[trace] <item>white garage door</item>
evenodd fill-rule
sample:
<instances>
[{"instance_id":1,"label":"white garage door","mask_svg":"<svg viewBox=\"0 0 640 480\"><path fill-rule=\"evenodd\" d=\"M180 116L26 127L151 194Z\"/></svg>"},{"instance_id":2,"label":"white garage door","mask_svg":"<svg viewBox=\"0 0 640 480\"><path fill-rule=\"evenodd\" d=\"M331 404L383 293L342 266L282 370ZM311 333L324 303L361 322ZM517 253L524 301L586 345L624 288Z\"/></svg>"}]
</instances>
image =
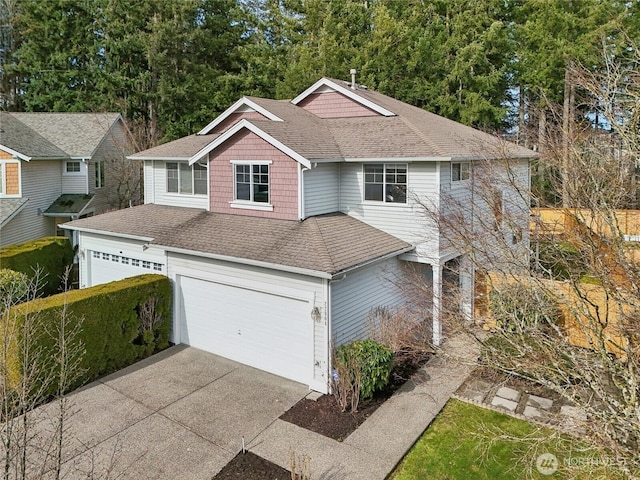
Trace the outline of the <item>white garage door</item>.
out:
<instances>
[{"instance_id":1,"label":"white garage door","mask_svg":"<svg viewBox=\"0 0 640 480\"><path fill-rule=\"evenodd\" d=\"M131 256L111 254L104 252L94 250L89 253L89 286L111 282L138 275L149 273L153 273L160 274L164 272L164 265L159 263L141 259Z\"/></svg>"},{"instance_id":2,"label":"white garage door","mask_svg":"<svg viewBox=\"0 0 640 480\"><path fill-rule=\"evenodd\" d=\"M312 379L312 325L309 305L307 301L186 277L179 277L182 307L179 336L181 342L290 379L309 384Z\"/></svg>"}]
</instances>

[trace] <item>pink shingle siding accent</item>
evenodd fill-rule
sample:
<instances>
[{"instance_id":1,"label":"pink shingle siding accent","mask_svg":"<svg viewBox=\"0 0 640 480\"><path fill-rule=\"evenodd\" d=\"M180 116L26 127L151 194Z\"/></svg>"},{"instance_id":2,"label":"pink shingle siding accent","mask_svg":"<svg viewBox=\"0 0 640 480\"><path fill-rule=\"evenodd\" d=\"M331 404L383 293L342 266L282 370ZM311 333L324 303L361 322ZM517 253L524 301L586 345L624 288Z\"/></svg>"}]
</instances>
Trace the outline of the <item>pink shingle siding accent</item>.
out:
<instances>
[{"instance_id":1,"label":"pink shingle siding accent","mask_svg":"<svg viewBox=\"0 0 640 480\"><path fill-rule=\"evenodd\" d=\"M224 120L213 129L211 133L220 133L226 130L233 125L242 119L263 120L267 118L261 114L257 112L241 112L239 113L232 113Z\"/></svg>"},{"instance_id":2,"label":"pink shingle siding accent","mask_svg":"<svg viewBox=\"0 0 640 480\"><path fill-rule=\"evenodd\" d=\"M354 101L338 92L324 92L310 95L301 102L299 106L321 118L337 118L352 117L375 116L379 114Z\"/></svg>"},{"instance_id":3,"label":"pink shingle siding accent","mask_svg":"<svg viewBox=\"0 0 640 480\"><path fill-rule=\"evenodd\" d=\"M243 130L230 139L210 154L209 164L210 178L210 211L220 213L228 213L289 220L298 220L298 163L253 133ZM245 209L231 208L229 202L233 201L234 193L234 169L231 160L263 161L268 160L272 161L270 168L270 201L273 206L273 212Z\"/></svg>"}]
</instances>

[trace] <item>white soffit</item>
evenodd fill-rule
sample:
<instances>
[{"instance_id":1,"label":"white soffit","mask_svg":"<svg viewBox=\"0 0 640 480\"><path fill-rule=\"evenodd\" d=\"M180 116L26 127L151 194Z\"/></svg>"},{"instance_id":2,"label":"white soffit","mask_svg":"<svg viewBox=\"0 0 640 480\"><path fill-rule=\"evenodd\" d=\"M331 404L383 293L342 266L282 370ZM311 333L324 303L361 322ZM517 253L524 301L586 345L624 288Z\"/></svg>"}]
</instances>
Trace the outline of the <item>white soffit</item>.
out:
<instances>
[{"instance_id":1,"label":"white soffit","mask_svg":"<svg viewBox=\"0 0 640 480\"><path fill-rule=\"evenodd\" d=\"M201 130L197 135L204 135L209 133L218 125L231 115L235 113L256 112L264 116L268 119L274 121L284 121L277 116L248 98L246 97L242 97L220 115Z\"/></svg>"}]
</instances>

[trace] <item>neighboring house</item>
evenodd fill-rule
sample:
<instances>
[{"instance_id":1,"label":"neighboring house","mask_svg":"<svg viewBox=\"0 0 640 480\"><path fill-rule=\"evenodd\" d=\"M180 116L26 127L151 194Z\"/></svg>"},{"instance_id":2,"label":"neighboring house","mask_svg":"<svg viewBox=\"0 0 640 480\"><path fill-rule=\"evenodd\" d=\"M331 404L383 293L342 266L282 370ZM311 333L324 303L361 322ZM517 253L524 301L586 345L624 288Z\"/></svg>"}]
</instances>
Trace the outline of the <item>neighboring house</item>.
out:
<instances>
[{"instance_id":1,"label":"neighboring house","mask_svg":"<svg viewBox=\"0 0 640 480\"><path fill-rule=\"evenodd\" d=\"M0 247L42 237L65 233L56 229L59 223L100 213L123 206L118 194L122 190L121 167L135 176L135 167L125 157L133 151L131 137L119 113L16 113L0 112ZM126 182L136 188L136 178L127 178ZM137 200L140 194L133 191L132 200ZM138 173L137 188L140 184L140 173Z\"/></svg>"},{"instance_id":2,"label":"neighboring house","mask_svg":"<svg viewBox=\"0 0 640 480\"><path fill-rule=\"evenodd\" d=\"M367 89L324 77L290 102L243 97L198 133L133 155L129 158L144 161L145 205L71 222L63 226L79 233L81 287L86 287L142 273L154 272L170 276L174 285L173 342L192 345L309 385L313 389L326 392L329 385L331 346L367 336L369 311L376 306L401 306L406 297L399 287L407 265L413 265L433 287L433 333L436 344L442 339L440 319L443 276L454 277L464 292L463 307L471 312L473 270L463 254L447 242L434 219L424 214L423 202L439 206L442 214L455 214L457 207L445 199L465 198L473 183L475 163L507 153L521 182L528 184L528 161L533 152ZM527 243L528 205L522 205L517 234L513 235L515 249ZM505 200L519 198L511 192L502 192ZM465 211L463 217L472 220L478 212Z\"/></svg>"}]
</instances>

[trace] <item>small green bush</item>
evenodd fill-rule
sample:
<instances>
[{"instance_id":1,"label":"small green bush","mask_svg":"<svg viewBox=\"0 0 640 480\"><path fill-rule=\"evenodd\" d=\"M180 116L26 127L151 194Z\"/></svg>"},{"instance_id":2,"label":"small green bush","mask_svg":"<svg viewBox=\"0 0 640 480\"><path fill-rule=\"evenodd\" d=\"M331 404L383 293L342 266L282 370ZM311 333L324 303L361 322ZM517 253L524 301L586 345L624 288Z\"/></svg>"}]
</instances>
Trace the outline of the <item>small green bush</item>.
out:
<instances>
[{"instance_id":1,"label":"small green bush","mask_svg":"<svg viewBox=\"0 0 640 480\"><path fill-rule=\"evenodd\" d=\"M44 296L53 295L63 290L61 283L66 270L73 263L73 250L69 239L65 237L44 237L39 239L19 244L8 246L0 249L0 268L22 272L30 278L34 276L35 271L41 271L42 288L39 293Z\"/></svg>"},{"instance_id":2,"label":"small green bush","mask_svg":"<svg viewBox=\"0 0 640 480\"><path fill-rule=\"evenodd\" d=\"M335 357L335 361L344 365L350 365L358 369L358 379L360 383L360 395L362 399L373 397L374 392L383 388L388 384L392 368L393 356L391 349L380 343L368 339L366 340L359 340L337 347Z\"/></svg>"}]
</instances>

